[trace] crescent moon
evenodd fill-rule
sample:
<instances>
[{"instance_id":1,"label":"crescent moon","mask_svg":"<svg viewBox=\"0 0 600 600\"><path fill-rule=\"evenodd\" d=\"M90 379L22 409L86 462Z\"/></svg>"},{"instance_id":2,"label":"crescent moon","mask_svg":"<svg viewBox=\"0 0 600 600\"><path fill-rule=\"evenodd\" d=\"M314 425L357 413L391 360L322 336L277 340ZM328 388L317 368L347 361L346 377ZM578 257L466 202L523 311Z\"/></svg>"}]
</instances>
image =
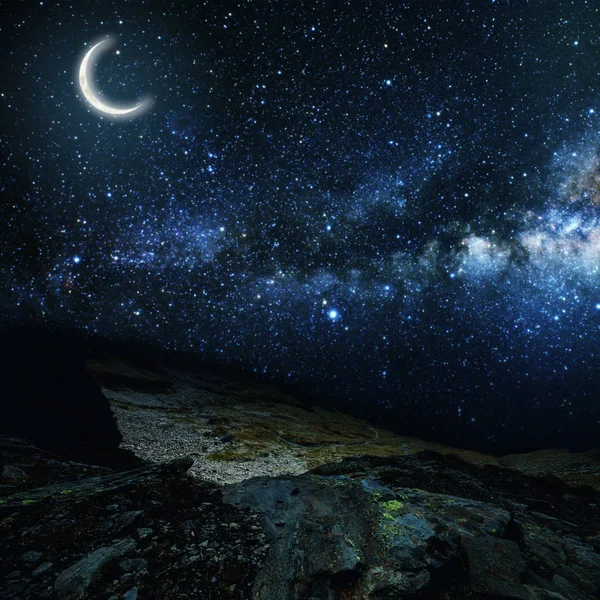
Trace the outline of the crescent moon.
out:
<instances>
[{"instance_id":1,"label":"crescent moon","mask_svg":"<svg viewBox=\"0 0 600 600\"><path fill-rule=\"evenodd\" d=\"M83 57L79 70L79 82L80 88L85 98L93 107L106 114L117 116L131 114L139 110L146 105L146 102L139 102L135 106L124 108L120 108L103 101L97 94L93 88L92 83L92 79L90 70L94 64L92 59L103 45L110 41L108 38L95 44Z\"/></svg>"}]
</instances>

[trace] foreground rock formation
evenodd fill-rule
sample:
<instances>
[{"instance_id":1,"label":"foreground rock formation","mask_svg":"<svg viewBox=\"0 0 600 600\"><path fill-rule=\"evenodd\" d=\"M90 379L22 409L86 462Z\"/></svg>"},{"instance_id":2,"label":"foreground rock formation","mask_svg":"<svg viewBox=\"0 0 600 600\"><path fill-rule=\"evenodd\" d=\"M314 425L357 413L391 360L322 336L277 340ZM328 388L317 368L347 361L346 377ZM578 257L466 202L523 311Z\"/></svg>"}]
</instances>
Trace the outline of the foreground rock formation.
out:
<instances>
[{"instance_id":1,"label":"foreground rock formation","mask_svg":"<svg viewBox=\"0 0 600 600\"><path fill-rule=\"evenodd\" d=\"M108 356L87 363L87 374L78 358L72 365L59 353L43 367L43 351L32 354L45 379L27 381L29 355L25 351L4 377L27 392L26 403L3 422L0 451L0 600L167 600L184 599L323 600L400 599L465 600L594 600L600 597L600 466L598 451L578 454L555 450L499 458L396 435L349 416L302 403L268 385L190 368L149 367ZM60 393L61 385L67 386L66 400L49 404L47 389Z\"/></svg>"},{"instance_id":2,"label":"foreground rock formation","mask_svg":"<svg viewBox=\"0 0 600 600\"><path fill-rule=\"evenodd\" d=\"M126 453L118 450L122 437L111 409L97 384L86 370L83 350L76 340L33 329L19 328L0 334L0 346L2 353L0 364L0 379L3 383L0 422L0 433L23 436L44 448L50 448L68 452L70 456L92 461L107 463L114 460L120 463L127 458Z\"/></svg>"},{"instance_id":3,"label":"foreground rock formation","mask_svg":"<svg viewBox=\"0 0 600 600\"><path fill-rule=\"evenodd\" d=\"M593 600L600 594L600 495L589 488L571 488L557 481L549 482L497 467L478 468L457 458L429 451L402 457L357 457L323 466L302 475L254 478L221 487L186 474L193 461L184 459L117 473L107 468L64 461L18 438L0 438L0 453L4 466L0 507L0 598L29 600L51 598L63 600L172 599L190 598L280 600L305 599L396 599L400 598L463 599L505 598L521 600ZM18 468L24 476L12 477Z\"/></svg>"},{"instance_id":4,"label":"foreground rock formation","mask_svg":"<svg viewBox=\"0 0 600 600\"><path fill-rule=\"evenodd\" d=\"M147 599L216 598L249 598L254 580L268 547L255 515L222 502L220 490L214 485L185 475L192 461L183 460L117 473L105 468L66 461L16 438L0 437L0 456L5 467L12 464L27 474L18 481L3 477L0 506L0 599L37 600L48 598L67 600Z\"/></svg>"},{"instance_id":5,"label":"foreground rock formation","mask_svg":"<svg viewBox=\"0 0 600 600\"><path fill-rule=\"evenodd\" d=\"M329 464L300 477L256 478L226 488L224 498L239 507L252 509L262 515L261 522L272 545L254 586L255 598L386 598L512 598L517 599L560 598L571 599L596 598L600 592L600 553L598 495L590 491L573 492L565 486L555 485L493 467L481 470L455 458L428 451L408 457L348 459L339 464Z\"/></svg>"}]
</instances>

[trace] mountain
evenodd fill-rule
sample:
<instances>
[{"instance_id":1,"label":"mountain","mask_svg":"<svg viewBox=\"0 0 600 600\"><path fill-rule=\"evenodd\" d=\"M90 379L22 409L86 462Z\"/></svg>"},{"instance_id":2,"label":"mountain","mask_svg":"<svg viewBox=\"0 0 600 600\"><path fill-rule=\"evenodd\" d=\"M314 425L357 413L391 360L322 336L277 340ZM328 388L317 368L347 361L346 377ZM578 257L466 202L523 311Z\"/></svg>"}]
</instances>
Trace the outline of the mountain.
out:
<instances>
[{"instance_id":1,"label":"mountain","mask_svg":"<svg viewBox=\"0 0 600 600\"><path fill-rule=\"evenodd\" d=\"M0 599L125 600L196 598L277 600L308 599L517 599L592 600L600 594L600 462L597 450L578 454L555 449L497 458L397 435L346 414L311 405L262 382L224 371L217 373L195 364L162 364L111 351L89 357L68 344L66 353L55 348L51 339L41 341L19 338L1 376L5 386L0 450Z\"/></svg>"}]
</instances>

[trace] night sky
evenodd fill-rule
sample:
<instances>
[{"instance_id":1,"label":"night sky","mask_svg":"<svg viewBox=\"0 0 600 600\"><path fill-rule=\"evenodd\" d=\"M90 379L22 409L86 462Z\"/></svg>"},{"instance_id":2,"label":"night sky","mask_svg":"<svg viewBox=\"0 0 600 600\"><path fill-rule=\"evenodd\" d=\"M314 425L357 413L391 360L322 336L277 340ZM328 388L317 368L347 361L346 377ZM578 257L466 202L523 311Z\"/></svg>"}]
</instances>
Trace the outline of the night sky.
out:
<instances>
[{"instance_id":1,"label":"night sky","mask_svg":"<svg viewBox=\"0 0 600 600\"><path fill-rule=\"evenodd\" d=\"M282 380L320 398L335 398L358 413L373 416L404 433L497 452L545 446L591 446L600 439L600 4L581 0L365 1L115 2L15 1L1 4L0 157L0 304L5 324L20 319L59 324L115 339L129 338L242 366L264 377ZM96 61L95 85L105 100L125 107L152 96L152 108L136 118L120 119L94 111L80 91L76 72L86 50L108 35L115 43Z\"/></svg>"}]
</instances>

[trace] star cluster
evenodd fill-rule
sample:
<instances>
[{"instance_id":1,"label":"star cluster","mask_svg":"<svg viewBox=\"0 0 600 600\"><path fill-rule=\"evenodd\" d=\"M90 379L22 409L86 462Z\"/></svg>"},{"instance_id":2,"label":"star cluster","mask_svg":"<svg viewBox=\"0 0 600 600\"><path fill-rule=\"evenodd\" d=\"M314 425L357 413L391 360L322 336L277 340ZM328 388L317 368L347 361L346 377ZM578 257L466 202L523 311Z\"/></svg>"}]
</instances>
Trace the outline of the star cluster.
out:
<instances>
[{"instance_id":1,"label":"star cluster","mask_svg":"<svg viewBox=\"0 0 600 600\"><path fill-rule=\"evenodd\" d=\"M600 431L598 400L600 347L600 11L592 1L555 2L498 0L450 2L364 0L140 2L28 2L6 10L1 24L3 69L0 98L2 218L0 273L2 310L8 323L19 314L116 338L129 337L227 362L340 401L360 413L381 418L403 432L498 451L547 445L591 445ZM76 72L81 54L105 34L117 42L96 66L96 86L107 99L127 104L147 94L154 98L153 109L136 120L116 120L93 113L78 90Z\"/></svg>"}]
</instances>

